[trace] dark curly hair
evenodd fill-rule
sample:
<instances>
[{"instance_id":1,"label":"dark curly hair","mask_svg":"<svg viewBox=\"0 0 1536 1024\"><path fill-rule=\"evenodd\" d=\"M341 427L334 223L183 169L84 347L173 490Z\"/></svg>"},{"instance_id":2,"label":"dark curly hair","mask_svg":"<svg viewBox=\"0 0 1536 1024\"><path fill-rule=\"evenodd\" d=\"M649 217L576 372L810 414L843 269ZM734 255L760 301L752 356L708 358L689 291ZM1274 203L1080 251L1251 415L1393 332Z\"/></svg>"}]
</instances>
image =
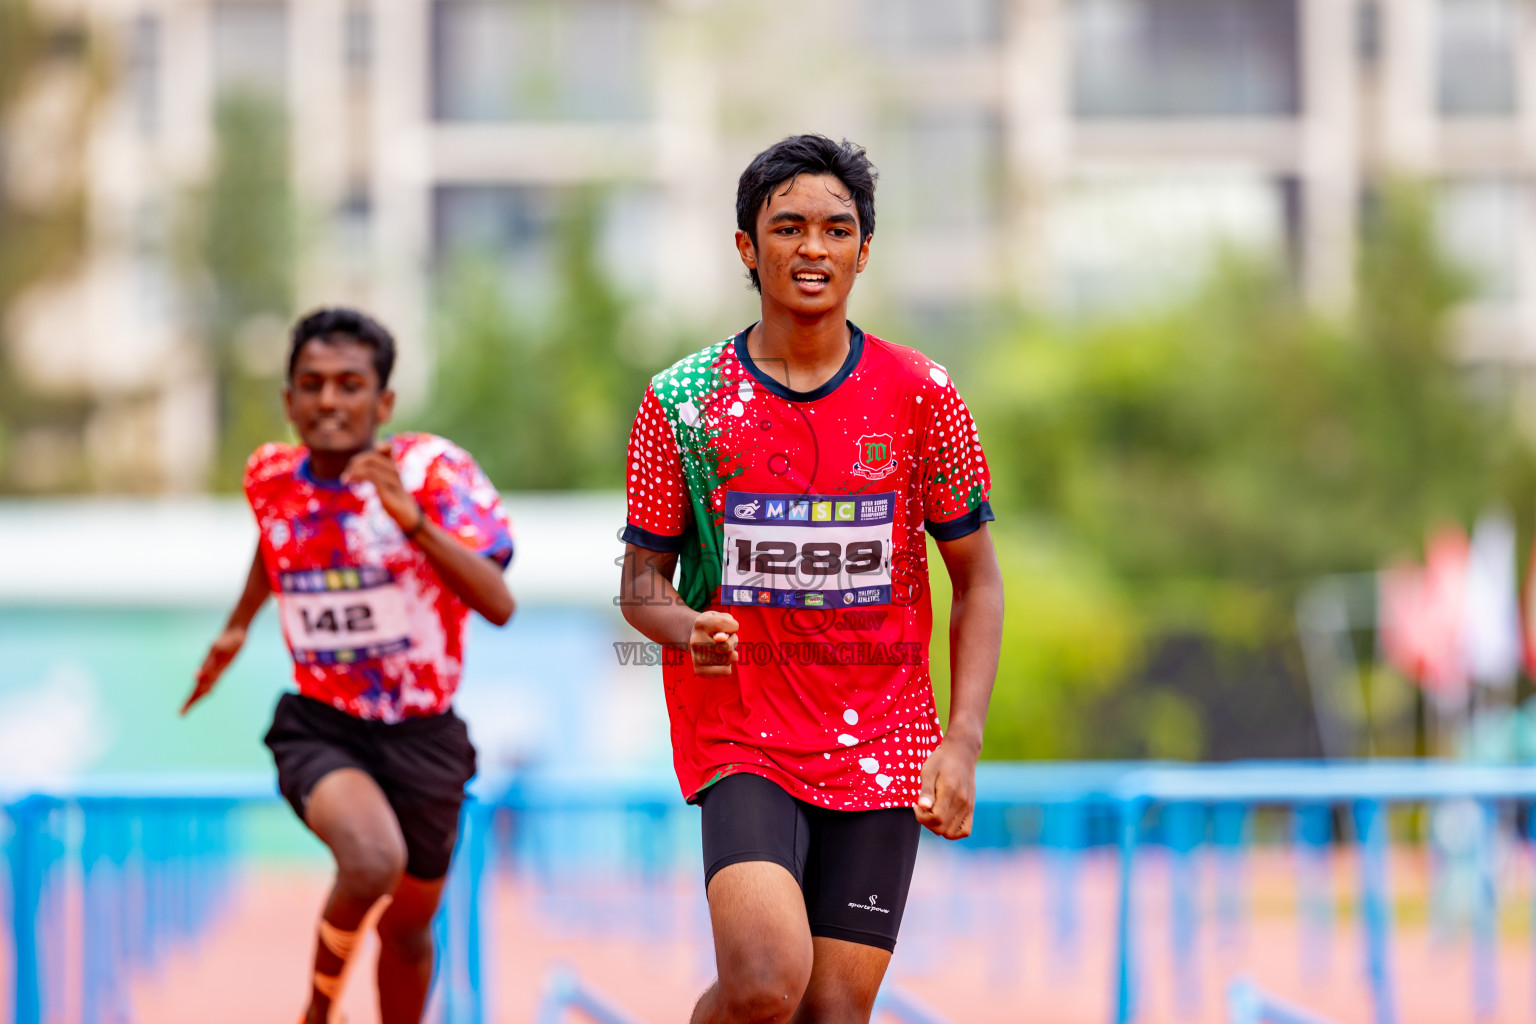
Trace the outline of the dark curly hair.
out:
<instances>
[{"instance_id":1,"label":"dark curly hair","mask_svg":"<svg viewBox=\"0 0 1536 1024\"><path fill-rule=\"evenodd\" d=\"M389 331L374 319L356 310L344 307L316 309L302 317L293 327L288 361L288 378L291 383L300 352L304 345L312 341L328 344L338 340L349 340L369 347L373 354L373 364L379 380L380 389L387 387L396 357L395 342Z\"/></svg>"},{"instance_id":2,"label":"dark curly hair","mask_svg":"<svg viewBox=\"0 0 1536 1024\"><path fill-rule=\"evenodd\" d=\"M874 192L878 175L863 148L845 139L839 144L819 134L804 134L786 138L758 154L743 172L739 180L736 203L737 225L757 245L755 232L757 213L777 186L791 182L801 174L829 174L839 179L848 191L854 203L858 219L861 245L874 232L875 220ZM762 291L757 270L748 270L753 288Z\"/></svg>"}]
</instances>

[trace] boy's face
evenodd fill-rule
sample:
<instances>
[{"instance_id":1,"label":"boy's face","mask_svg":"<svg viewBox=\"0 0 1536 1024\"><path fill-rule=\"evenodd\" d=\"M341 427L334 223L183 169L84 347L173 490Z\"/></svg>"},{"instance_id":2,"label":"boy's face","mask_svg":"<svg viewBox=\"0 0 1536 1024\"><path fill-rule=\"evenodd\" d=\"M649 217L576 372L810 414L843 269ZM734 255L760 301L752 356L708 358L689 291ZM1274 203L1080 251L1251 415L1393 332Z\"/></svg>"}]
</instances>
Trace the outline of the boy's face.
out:
<instances>
[{"instance_id":1,"label":"boy's face","mask_svg":"<svg viewBox=\"0 0 1536 1024\"><path fill-rule=\"evenodd\" d=\"M372 446L378 427L392 415L394 392L381 388L370 347L357 341L339 339L322 341L314 338L301 347L290 382L284 391L285 413L310 451L342 453L353 452Z\"/></svg>"},{"instance_id":2,"label":"boy's face","mask_svg":"<svg viewBox=\"0 0 1536 1024\"><path fill-rule=\"evenodd\" d=\"M833 175L800 175L791 181L775 185L757 215L755 245L747 232L736 232L737 249L745 266L757 270L764 303L777 305L798 316L815 317L833 311L845 304L856 277L867 264L870 238L860 242L860 231L854 202L842 182Z\"/></svg>"}]
</instances>

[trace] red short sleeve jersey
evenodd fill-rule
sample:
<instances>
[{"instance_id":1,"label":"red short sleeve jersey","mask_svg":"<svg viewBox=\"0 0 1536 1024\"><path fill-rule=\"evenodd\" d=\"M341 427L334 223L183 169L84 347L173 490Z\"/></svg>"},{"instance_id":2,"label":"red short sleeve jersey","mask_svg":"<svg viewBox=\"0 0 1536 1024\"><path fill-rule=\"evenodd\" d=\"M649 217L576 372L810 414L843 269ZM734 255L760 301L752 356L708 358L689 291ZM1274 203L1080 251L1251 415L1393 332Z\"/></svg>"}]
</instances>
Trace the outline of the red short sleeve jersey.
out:
<instances>
[{"instance_id":1,"label":"red short sleeve jersey","mask_svg":"<svg viewBox=\"0 0 1536 1024\"><path fill-rule=\"evenodd\" d=\"M850 324L851 350L840 373L812 392L792 392L751 362L743 333L682 360L651 380L630 434L627 480L629 544L680 554L679 593L691 607L724 609L739 620L739 663L728 678L697 678L688 662L671 659L664 670L677 775L689 800L723 776L743 770L770 778L798 798L837 810L911 805L918 795L921 765L941 739L927 661L932 622L925 533L943 541L965 536L993 517L988 501L990 477L974 421L944 369L918 352L866 335Z\"/></svg>"},{"instance_id":2,"label":"red short sleeve jersey","mask_svg":"<svg viewBox=\"0 0 1536 1024\"><path fill-rule=\"evenodd\" d=\"M259 547L279 609L284 635L294 661L298 691L362 719L393 721L447 711L460 679L469 608L443 582L422 551L408 541L383 508L373 485L319 480L310 473L307 448L271 443L258 449L247 463L244 486L260 531ZM443 438L418 432L393 436L391 449L404 484L420 504L425 515L471 550L508 565L514 549L510 525L497 492L469 455Z\"/></svg>"}]
</instances>

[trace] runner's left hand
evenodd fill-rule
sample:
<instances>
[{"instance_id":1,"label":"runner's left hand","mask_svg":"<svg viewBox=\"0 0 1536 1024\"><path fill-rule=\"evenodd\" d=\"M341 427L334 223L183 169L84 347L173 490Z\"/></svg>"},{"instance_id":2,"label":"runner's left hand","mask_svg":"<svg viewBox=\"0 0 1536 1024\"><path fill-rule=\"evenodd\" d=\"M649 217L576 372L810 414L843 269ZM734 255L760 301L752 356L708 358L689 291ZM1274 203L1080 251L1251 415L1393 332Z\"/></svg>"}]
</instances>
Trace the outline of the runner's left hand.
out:
<instances>
[{"instance_id":1,"label":"runner's left hand","mask_svg":"<svg viewBox=\"0 0 1536 1024\"><path fill-rule=\"evenodd\" d=\"M182 706L180 714L185 716L191 708L208 694L242 647L247 635L247 628L237 625L227 625L213 643L196 675L194 689Z\"/></svg>"},{"instance_id":2,"label":"runner's left hand","mask_svg":"<svg viewBox=\"0 0 1536 1024\"><path fill-rule=\"evenodd\" d=\"M420 522L423 512L416 500L404 486L393 458L390 441L381 438L374 448L354 455L340 477L344 484L368 482L374 485L385 510L403 531L409 531Z\"/></svg>"},{"instance_id":3,"label":"runner's left hand","mask_svg":"<svg viewBox=\"0 0 1536 1024\"><path fill-rule=\"evenodd\" d=\"M924 764L921 774L920 798L914 808L917 820L935 834L953 840L965 838L971 833L975 791L975 770L980 751L947 736Z\"/></svg>"}]
</instances>

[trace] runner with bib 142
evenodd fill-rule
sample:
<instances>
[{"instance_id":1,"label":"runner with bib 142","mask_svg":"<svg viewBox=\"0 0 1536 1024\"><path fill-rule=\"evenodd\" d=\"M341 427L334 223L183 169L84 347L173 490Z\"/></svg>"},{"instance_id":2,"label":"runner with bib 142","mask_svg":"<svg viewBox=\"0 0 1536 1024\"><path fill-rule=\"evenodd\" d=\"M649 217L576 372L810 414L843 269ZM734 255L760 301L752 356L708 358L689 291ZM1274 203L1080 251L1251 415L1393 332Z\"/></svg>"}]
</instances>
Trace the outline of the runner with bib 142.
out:
<instances>
[{"instance_id":1,"label":"runner with bib 142","mask_svg":"<svg viewBox=\"0 0 1536 1024\"><path fill-rule=\"evenodd\" d=\"M376 431L393 413L394 393L387 387L395 356L394 340L381 324L355 310L326 308L303 318L293 329L284 399L287 416L304 444L265 444L250 457L243 482L260 535L243 593L203 662L182 714L208 694L244 643L248 627L269 594L275 594L299 692L281 696L266 740L276 763L279 788L302 821L327 845L336 860L336 879L319 922L308 1004L301 1022L324 1024L339 996L365 920L374 910L381 942L377 975L382 1024L419 1024L431 979L435 954L431 927L453 851L465 784L475 772L476 752L451 703L460 679L470 610L501 626L515 607L502 574L514 553L510 525L497 493L469 455L443 438L415 432L380 441Z\"/></svg>"}]
</instances>

